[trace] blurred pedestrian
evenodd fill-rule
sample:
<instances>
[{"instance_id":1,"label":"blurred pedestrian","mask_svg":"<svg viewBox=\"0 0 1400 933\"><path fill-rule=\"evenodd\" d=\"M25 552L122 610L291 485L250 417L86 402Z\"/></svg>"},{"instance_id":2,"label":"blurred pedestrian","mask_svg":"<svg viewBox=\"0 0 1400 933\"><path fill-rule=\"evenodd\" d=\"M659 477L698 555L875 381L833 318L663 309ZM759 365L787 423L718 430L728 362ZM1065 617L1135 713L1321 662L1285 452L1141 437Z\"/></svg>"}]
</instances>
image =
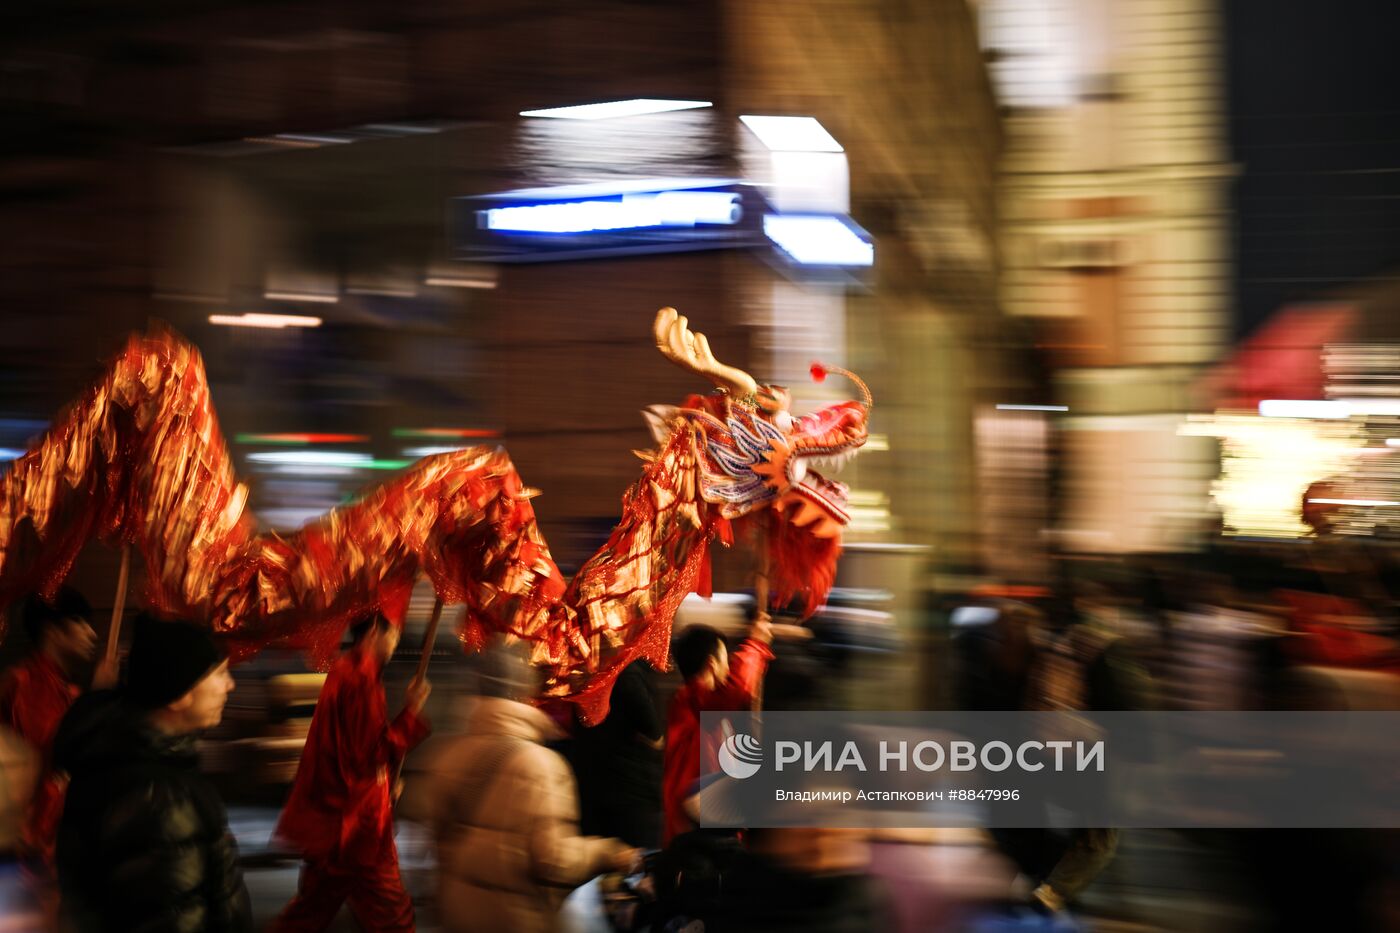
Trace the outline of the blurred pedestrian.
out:
<instances>
[{"instance_id":1,"label":"blurred pedestrian","mask_svg":"<svg viewBox=\"0 0 1400 933\"><path fill-rule=\"evenodd\" d=\"M431 689L426 680L410 683L403 709L393 721L388 720L381 672L397 647L401 630L378 612L361 618L351 626L353 645L334 664L318 698L297 775L273 837L295 850L304 860L297 894L270 927L278 931L325 931L346 901L363 928L392 933L414 930L414 909L402 881L394 835L394 783L401 760L431 731L421 711Z\"/></svg>"},{"instance_id":2,"label":"blurred pedestrian","mask_svg":"<svg viewBox=\"0 0 1400 933\"><path fill-rule=\"evenodd\" d=\"M1042 710L1112 711L1138 709L1144 674L1133 664L1121 635L1103 621L1111 617L1112 601L1106 591L1091 589L1076 605L1084 619L1056 637L1051 635L1042 612L1019 601L998 604L993 620L959 635L960 681L959 697L961 708L976 711ZM1051 912L1061 912L1103 872L1115 856L1120 832L1112 828L1075 828L1063 833L1034 825L1047 819L1042 802L1027 801L1005 806L1003 815L1020 811L1021 827L1010 819L990 832L999 849L1015 863L1030 884L1034 901ZM1140 737L1126 736L1124 748L1136 748Z\"/></svg>"},{"instance_id":3,"label":"blurred pedestrian","mask_svg":"<svg viewBox=\"0 0 1400 933\"><path fill-rule=\"evenodd\" d=\"M45 916L33 884L22 866L20 856L21 840L30 801L41 773L39 757L31 745L8 728L0 725L0 906L0 916L16 930L43 929L46 919L52 927L52 919Z\"/></svg>"},{"instance_id":4,"label":"blurred pedestrian","mask_svg":"<svg viewBox=\"0 0 1400 933\"><path fill-rule=\"evenodd\" d=\"M746 638L730 658L723 636L711 627L696 624L685 629L673 644L672 653L685 683L672 698L668 713L663 783L664 843L696 827L684 805L702 771L701 713L707 711L738 711L751 709L773 653L769 646L773 634L766 613L757 613Z\"/></svg>"},{"instance_id":5,"label":"blurred pedestrian","mask_svg":"<svg viewBox=\"0 0 1400 933\"><path fill-rule=\"evenodd\" d=\"M745 852L724 875L722 895L699 917L709 933L860 933L871 930L890 930L894 920L887 893L868 873L870 856L866 830L811 827L747 830Z\"/></svg>"},{"instance_id":6,"label":"blurred pedestrian","mask_svg":"<svg viewBox=\"0 0 1400 933\"><path fill-rule=\"evenodd\" d=\"M854 933L895 928L895 917L888 887L870 874L871 852L866 829L833 827L851 816L845 804L822 802L824 795L856 791L848 775L811 771L794 773L789 785L799 793L811 792L817 800L803 807L803 826L746 829L741 839L715 831L695 831L678 838L655 862L657 901L653 918L657 929L690 929L687 923L699 923L707 933L798 933ZM701 778L689 803L693 812L709 814L715 821L736 824L745 810L740 782L719 773ZM846 740L839 731L829 734L838 746Z\"/></svg>"},{"instance_id":7,"label":"blurred pedestrian","mask_svg":"<svg viewBox=\"0 0 1400 933\"><path fill-rule=\"evenodd\" d=\"M612 686L608 716L594 728L580 728L575 736L573 755L581 805L583 833L590 835L617 836L632 845L654 850L661 842L661 781L665 732L656 681L657 674L646 661L637 659L623 669Z\"/></svg>"},{"instance_id":8,"label":"blurred pedestrian","mask_svg":"<svg viewBox=\"0 0 1400 933\"><path fill-rule=\"evenodd\" d=\"M10 865L18 865L30 799L35 789L40 771L38 756L33 747L8 728L0 725L0 858Z\"/></svg>"},{"instance_id":9,"label":"blurred pedestrian","mask_svg":"<svg viewBox=\"0 0 1400 933\"><path fill-rule=\"evenodd\" d=\"M956 665L956 698L960 709L977 711L1025 709L1030 701L1032 678L1039 657L1034 637L1041 624L1041 614L1030 605L1006 600L992 607L979 607L975 622L955 628L953 646Z\"/></svg>"},{"instance_id":10,"label":"blurred pedestrian","mask_svg":"<svg viewBox=\"0 0 1400 933\"><path fill-rule=\"evenodd\" d=\"M198 772L197 735L221 722L228 695L235 686L227 662L206 629L192 623L160 621L143 616L136 619L125 687L119 691L98 691L79 698L61 724L53 746L53 765L71 775L56 851L64 928L82 933L195 930L222 933L251 930L251 910L223 802L214 787Z\"/></svg>"},{"instance_id":11,"label":"blurred pedestrian","mask_svg":"<svg viewBox=\"0 0 1400 933\"><path fill-rule=\"evenodd\" d=\"M439 871L439 922L447 933L542 933L559 928L559 910L568 892L607 870L629 873L637 868L641 852L619 839L582 836L578 830L579 810L573 777L564 758L543 744L559 736L559 728L548 715L526 702L538 693L540 678L517 647L496 646L482 655L478 694L468 720L468 732L443 749L428 770L422 789L422 809L436 839Z\"/></svg>"},{"instance_id":12,"label":"blurred pedestrian","mask_svg":"<svg viewBox=\"0 0 1400 933\"><path fill-rule=\"evenodd\" d=\"M60 723L81 691L97 649L97 636L91 625L92 610L86 599L74 588L63 587L52 604L34 594L24 603L23 625L33 650L0 678L0 720L34 748L40 767L22 829L19 854L36 894L53 910L57 907L53 859L55 839L62 810L66 777L52 768L52 744ZM94 689L109 689L117 684L116 658L104 659L91 679Z\"/></svg>"}]
</instances>

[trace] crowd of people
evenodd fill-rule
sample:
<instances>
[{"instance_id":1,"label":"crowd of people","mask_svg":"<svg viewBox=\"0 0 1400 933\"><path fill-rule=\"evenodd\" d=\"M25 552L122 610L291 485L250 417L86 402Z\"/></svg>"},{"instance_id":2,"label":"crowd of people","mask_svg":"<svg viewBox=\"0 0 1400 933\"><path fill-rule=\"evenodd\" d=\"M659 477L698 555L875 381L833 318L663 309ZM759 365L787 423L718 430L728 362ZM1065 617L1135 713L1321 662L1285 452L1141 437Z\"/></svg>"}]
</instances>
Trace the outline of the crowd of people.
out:
<instances>
[{"instance_id":1,"label":"crowd of people","mask_svg":"<svg viewBox=\"0 0 1400 933\"><path fill-rule=\"evenodd\" d=\"M226 658L207 628L187 621L137 617L120 681L115 653L99 655L91 608L78 592L65 587L54 601L29 598L22 613L32 650L0 680L0 714L29 768L7 767L15 813L23 814L10 841L36 912L48 928L82 931L232 931L252 929L252 911L222 799L198 767L197 737L219 724L234 683ZM611 715L598 728L581 730L574 763L590 798L584 836L574 766L550 746L563 736L559 723L530 702L539 693L538 673L515 646L498 645L483 657L466 733L437 753L426 768L413 816L431 828L439 858L439 923L448 930L553 930L565 894L602 873L633 874L642 868L642 852L696 828L685 801L699 774L699 711L748 707L771 653L764 621L729 660L722 637L712 629L692 628L676 647L687 682L675 699L663 735L652 669L637 661L619 676ZM273 838L303 862L298 890L270 927L280 931L325 930L345 904L365 930L414 930L414 908L400 873L393 831L404 759L431 731L422 709L431 689L426 679L410 683L402 712L390 719L381 674L399 641L400 629L376 613L351 625L349 646L330 670L320 694L296 775Z\"/></svg>"}]
</instances>

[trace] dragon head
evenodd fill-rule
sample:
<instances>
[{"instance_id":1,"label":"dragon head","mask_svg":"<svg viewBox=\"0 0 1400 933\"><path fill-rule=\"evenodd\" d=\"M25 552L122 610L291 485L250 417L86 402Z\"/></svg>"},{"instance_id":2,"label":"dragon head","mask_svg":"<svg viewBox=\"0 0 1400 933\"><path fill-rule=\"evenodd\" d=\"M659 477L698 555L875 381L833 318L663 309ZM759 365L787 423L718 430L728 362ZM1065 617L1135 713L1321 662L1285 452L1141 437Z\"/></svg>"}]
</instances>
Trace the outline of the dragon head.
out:
<instances>
[{"instance_id":1,"label":"dragon head","mask_svg":"<svg viewBox=\"0 0 1400 933\"><path fill-rule=\"evenodd\" d=\"M838 403L800 417L792 416L790 394L781 386L760 386L748 373L717 362L703 334L690 332L687 319L671 308L662 308L655 319L654 334L658 348L670 361L713 380L721 390L719 395L693 396L681 409L650 409L654 425L658 428L680 416L696 429L700 495L729 520L771 507L784 521L819 539L836 539L849 521L847 486L822 475L817 468L839 470L866 441L872 398L865 384L847 370L813 365L813 377L823 378L828 371L848 375L862 391L863 400Z\"/></svg>"}]
</instances>

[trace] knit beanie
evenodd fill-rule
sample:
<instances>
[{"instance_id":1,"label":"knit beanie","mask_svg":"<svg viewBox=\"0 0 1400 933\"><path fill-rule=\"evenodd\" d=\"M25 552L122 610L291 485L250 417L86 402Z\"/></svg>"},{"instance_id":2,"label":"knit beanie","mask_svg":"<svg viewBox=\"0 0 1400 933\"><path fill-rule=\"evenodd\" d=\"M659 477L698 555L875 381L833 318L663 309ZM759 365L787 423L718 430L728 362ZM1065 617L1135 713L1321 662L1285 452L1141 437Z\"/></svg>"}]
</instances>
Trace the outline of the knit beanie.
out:
<instances>
[{"instance_id":1,"label":"knit beanie","mask_svg":"<svg viewBox=\"0 0 1400 933\"><path fill-rule=\"evenodd\" d=\"M143 613L135 619L133 637L129 656L125 691L130 700L142 708L155 709L164 706L184 696L226 658L205 627L189 622L160 620Z\"/></svg>"}]
</instances>

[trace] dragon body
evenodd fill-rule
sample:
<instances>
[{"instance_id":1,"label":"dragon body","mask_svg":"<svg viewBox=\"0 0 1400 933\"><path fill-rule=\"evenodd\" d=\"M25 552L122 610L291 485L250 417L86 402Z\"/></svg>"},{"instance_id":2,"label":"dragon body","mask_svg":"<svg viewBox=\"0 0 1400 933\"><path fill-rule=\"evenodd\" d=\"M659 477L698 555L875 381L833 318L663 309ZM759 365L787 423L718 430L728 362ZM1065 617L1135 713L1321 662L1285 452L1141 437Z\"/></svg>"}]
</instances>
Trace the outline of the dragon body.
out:
<instances>
[{"instance_id":1,"label":"dragon body","mask_svg":"<svg viewBox=\"0 0 1400 933\"><path fill-rule=\"evenodd\" d=\"M658 347L668 358L718 383L719 392L647 411L658 445L646 454L641 476L623 495L621 519L602 548L565 582L539 530L527 489L503 449L478 447L423 458L396 478L291 534L258 533L217 423L201 358L194 347L167 331L132 337L104 374L0 480L0 599L11 600L31 589L52 596L86 543L94 538L138 548L146 566L144 600L157 613L206 620L238 661L272 645L304 649L318 667L328 664L351 617L375 608L400 619L415 581L426 574L440 599L467 606L459 638L472 650L496 632L524 639L547 676L545 696L576 704L585 722L602 718L616 673L638 656L666 668L671 623L684 596L705 586L709 547L759 529L769 537L773 601L818 604L833 583L841 527L846 523L845 487L816 473L817 462L848 457L865 442L870 401L841 403L797 419L789 413L786 392L715 361L705 340L671 309L662 309L653 327Z\"/></svg>"}]
</instances>

